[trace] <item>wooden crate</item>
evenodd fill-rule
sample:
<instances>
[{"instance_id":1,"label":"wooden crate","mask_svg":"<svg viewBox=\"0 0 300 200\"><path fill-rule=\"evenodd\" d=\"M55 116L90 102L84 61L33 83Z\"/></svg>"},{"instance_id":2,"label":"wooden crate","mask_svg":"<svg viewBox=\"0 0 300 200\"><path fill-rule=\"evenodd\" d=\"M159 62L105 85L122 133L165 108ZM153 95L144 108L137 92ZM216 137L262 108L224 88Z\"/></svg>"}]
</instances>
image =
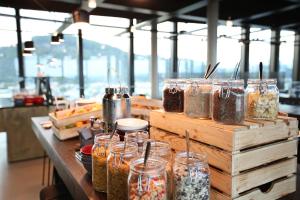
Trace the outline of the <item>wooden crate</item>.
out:
<instances>
[{"instance_id":1,"label":"wooden crate","mask_svg":"<svg viewBox=\"0 0 300 200\"><path fill-rule=\"evenodd\" d=\"M140 118L145 120L149 120L149 116L151 111L154 110L163 108L162 107L162 102L161 100L153 99L148 99L144 97L132 97L131 102L131 113L133 117Z\"/></svg>"},{"instance_id":2,"label":"wooden crate","mask_svg":"<svg viewBox=\"0 0 300 200\"><path fill-rule=\"evenodd\" d=\"M233 125L222 125L210 120L191 119L182 114L174 113L167 113L160 110L150 112L151 138L170 142L172 149L176 151L185 150L185 140L184 138L185 130L189 130L191 141L191 151L200 152L205 152L208 156L208 162L210 166L211 173L212 199L250 199L255 195L255 199L275 199L280 197L285 194L295 191L296 185L295 177L297 161L296 157L297 151L298 122L295 118L283 117L273 121L247 121L242 125L237 126ZM266 192L260 192L260 186L270 183L271 189Z\"/></svg>"}]
</instances>

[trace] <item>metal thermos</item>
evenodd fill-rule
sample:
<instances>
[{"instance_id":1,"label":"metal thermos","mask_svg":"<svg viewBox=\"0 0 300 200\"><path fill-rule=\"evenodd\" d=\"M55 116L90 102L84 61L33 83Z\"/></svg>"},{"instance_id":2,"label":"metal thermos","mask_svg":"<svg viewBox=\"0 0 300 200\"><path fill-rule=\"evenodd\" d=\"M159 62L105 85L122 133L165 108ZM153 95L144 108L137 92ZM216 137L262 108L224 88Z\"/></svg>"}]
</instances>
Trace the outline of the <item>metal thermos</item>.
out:
<instances>
[{"instance_id":1,"label":"metal thermos","mask_svg":"<svg viewBox=\"0 0 300 200\"><path fill-rule=\"evenodd\" d=\"M121 101L121 97L118 93L118 89L116 88L105 88L105 94L102 101L103 107L103 121L107 124L109 129L113 129L115 123L117 119L123 118Z\"/></svg>"},{"instance_id":2,"label":"metal thermos","mask_svg":"<svg viewBox=\"0 0 300 200\"><path fill-rule=\"evenodd\" d=\"M129 94L128 93L128 88L126 87L121 87L120 90L121 102L122 110L122 114L123 118L130 118L131 116L131 99Z\"/></svg>"}]
</instances>

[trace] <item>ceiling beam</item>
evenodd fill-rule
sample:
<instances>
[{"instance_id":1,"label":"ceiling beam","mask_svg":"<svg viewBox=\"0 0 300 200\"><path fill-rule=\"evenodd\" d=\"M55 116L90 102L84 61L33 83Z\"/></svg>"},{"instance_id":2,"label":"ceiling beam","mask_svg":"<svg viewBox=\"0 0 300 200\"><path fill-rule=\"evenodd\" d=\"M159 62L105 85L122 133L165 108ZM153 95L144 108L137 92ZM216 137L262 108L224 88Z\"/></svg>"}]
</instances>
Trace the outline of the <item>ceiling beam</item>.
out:
<instances>
[{"instance_id":1,"label":"ceiling beam","mask_svg":"<svg viewBox=\"0 0 300 200\"><path fill-rule=\"evenodd\" d=\"M204 0L197 2L184 7L173 12L169 13L167 13L157 18L149 19L151 20L144 21L134 26L138 29L144 26L151 25L152 23L156 23L157 24L162 22L167 21L173 18L180 17L178 16L183 15L185 14L196 10L204 7L207 6L208 2L208 0Z\"/></svg>"},{"instance_id":2,"label":"ceiling beam","mask_svg":"<svg viewBox=\"0 0 300 200\"><path fill-rule=\"evenodd\" d=\"M299 2L298 4L295 4L280 8L263 12L254 14L249 16L237 19L234 19L233 22L236 23L247 22L262 18L272 16L270 15L278 14L290 11L296 9L300 7L300 6Z\"/></svg>"}]
</instances>

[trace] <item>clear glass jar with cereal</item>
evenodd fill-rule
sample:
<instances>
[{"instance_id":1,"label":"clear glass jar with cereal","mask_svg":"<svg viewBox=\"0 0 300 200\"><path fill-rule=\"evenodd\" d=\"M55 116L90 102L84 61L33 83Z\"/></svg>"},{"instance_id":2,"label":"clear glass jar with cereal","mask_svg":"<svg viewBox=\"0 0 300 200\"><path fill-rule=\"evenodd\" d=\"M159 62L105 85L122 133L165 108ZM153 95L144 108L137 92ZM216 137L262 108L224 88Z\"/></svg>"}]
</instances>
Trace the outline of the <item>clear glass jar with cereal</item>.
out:
<instances>
[{"instance_id":1,"label":"clear glass jar with cereal","mask_svg":"<svg viewBox=\"0 0 300 200\"><path fill-rule=\"evenodd\" d=\"M138 147L136 143L115 142L117 143L112 144L110 149L110 153L107 159L107 198L110 200L127 200L128 194L128 177L130 169L130 161L138 156Z\"/></svg>"},{"instance_id":2,"label":"clear glass jar with cereal","mask_svg":"<svg viewBox=\"0 0 300 200\"><path fill-rule=\"evenodd\" d=\"M116 133L110 140L110 134L99 134L95 136L94 140L94 144L92 148L92 180L93 186L96 191L102 192L106 192L107 190L107 167L106 161L107 163L107 157L109 154L109 148L110 144L119 141L119 137Z\"/></svg>"},{"instance_id":3,"label":"clear glass jar with cereal","mask_svg":"<svg viewBox=\"0 0 300 200\"><path fill-rule=\"evenodd\" d=\"M247 108L247 118L254 119L259 119L272 120L277 119L279 108L279 91L276 85L277 82L276 79L262 79L264 80L256 79L249 79L248 81L248 85L246 90Z\"/></svg>"},{"instance_id":4,"label":"clear glass jar with cereal","mask_svg":"<svg viewBox=\"0 0 300 200\"><path fill-rule=\"evenodd\" d=\"M178 152L175 158L175 162L173 168L173 189L174 195L173 193L174 200L190 199L209 200L210 194L210 176L209 167L206 160L206 155L192 152L189 152L189 157L187 157L187 152Z\"/></svg>"},{"instance_id":5,"label":"clear glass jar with cereal","mask_svg":"<svg viewBox=\"0 0 300 200\"><path fill-rule=\"evenodd\" d=\"M166 176L165 161L158 157L150 157L148 158L146 166L144 164L144 158L140 157L133 160L130 165L130 172L128 180L128 200L140 200L144 199L151 200L167 200L167 193Z\"/></svg>"}]
</instances>

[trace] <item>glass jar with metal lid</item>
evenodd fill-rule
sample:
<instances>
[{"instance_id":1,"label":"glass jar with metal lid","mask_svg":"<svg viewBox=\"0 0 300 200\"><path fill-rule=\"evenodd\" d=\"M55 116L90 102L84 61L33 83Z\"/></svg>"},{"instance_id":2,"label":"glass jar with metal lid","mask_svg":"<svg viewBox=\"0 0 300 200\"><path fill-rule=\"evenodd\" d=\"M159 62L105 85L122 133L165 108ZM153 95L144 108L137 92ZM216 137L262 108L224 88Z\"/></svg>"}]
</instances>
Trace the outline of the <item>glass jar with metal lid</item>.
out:
<instances>
[{"instance_id":1,"label":"glass jar with metal lid","mask_svg":"<svg viewBox=\"0 0 300 200\"><path fill-rule=\"evenodd\" d=\"M186 153L188 152L178 152L176 155L174 164L173 169L173 189L174 195L173 193L174 200L190 199L194 199L209 200L210 192L210 176L209 167L207 163L207 159L205 154L201 154L192 152Z\"/></svg>"},{"instance_id":2,"label":"glass jar with metal lid","mask_svg":"<svg viewBox=\"0 0 300 200\"><path fill-rule=\"evenodd\" d=\"M133 132L126 132L125 135L125 139L123 139L127 142L132 142L137 143L138 147L138 151L140 155L141 154L143 153L143 145L147 143L145 142L149 139L149 135L148 131L135 131Z\"/></svg>"},{"instance_id":3,"label":"glass jar with metal lid","mask_svg":"<svg viewBox=\"0 0 300 200\"><path fill-rule=\"evenodd\" d=\"M210 79L192 79L187 81L187 86L184 93L184 112L187 116L195 118L210 118L211 114L210 115L211 109L211 102L212 84L212 80Z\"/></svg>"},{"instance_id":4,"label":"glass jar with metal lid","mask_svg":"<svg viewBox=\"0 0 300 200\"><path fill-rule=\"evenodd\" d=\"M166 112L183 112L184 110L184 90L186 81L182 79L168 79L164 81L163 98L163 107Z\"/></svg>"},{"instance_id":5,"label":"glass jar with metal lid","mask_svg":"<svg viewBox=\"0 0 300 200\"><path fill-rule=\"evenodd\" d=\"M150 200L167 200L167 191L166 178L165 161L158 157L149 157L146 166L144 164L144 158L137 158L131 161L130 168L130 172L128 180L128 199L131 200L147 199Z\"/></svg>"},{"instance_id":6,"label":"glass jar with metal lid","mask_svg":"<svg viewBox=\"0 0 300 200\"><path fill-rule=\"evenodd\" d=\"M143 155L144 157L147 142L150 141L151 143L151 147L149 156L152 157L158 157L165 161L166 165L167 181L167 199L172 199L172 153L170 145L168 142L161 141L157 140L149 139L144 143L143 150Z\"/></svg>"},{"instance_id":7,"label":"glass jar with metal lid","mask_svg":"<svg viewBox=\"0 0 300 200\"><path fill-rule=\"evenodd\" d=\"M107 157L109 154L109 145L119 141L119 137L116 133L110 140L111 135L109 134L97 134L99 135L95 135L94 144L92 148L92 180L93 186L96 191L102 192L106 192L107 190L107 167L106 161L107 163Z\"/></svg>"},{"instance_id":8,"label":"glass jar with metal lid","mask_svg":"<svg viewBox=\"0 0 300 200\"><path fill-rule=\"evenodd\" d=\"M212 101L213 105L212 108L212 116L215 121L225 124L241 124L244 122L245 108L245 103L244 80L215 80L213 83L213 92Z\"/></svg>"},{"instance_id":9,"label":"glass jar with metal lid","mask_svg":"<svg viewBox=\"0 0 300 200\"><path fill-rule=\"evenodd\" d=\"M110 149L110 153L107 159L107 198L110 200L127 200L128 194L128 177L130 169L130 161L138 156L138 148L136 143L117 142L112 144Z\"/></svg>"},{"instance_id":10,"label":"glass jar with metal lid","mask_svg":"<svg viewBox=\"0 0 300 200\"><path fill-rule=\"evenodd\" d=\"M258 79L249 79L246 91L247 107L247 118L256 119L260 119L273 120L277 118L279 109L279 91L276 84L277 83L276 79L266 79L262 80Z\"/></svg>"},{"instance_id":11,"label":"glass jar with metal lid","mask_svg":"<svg viewBox=\"0 0 300 200\"><path fill-rule=\"evenodd\" d=\"M109 88L105 88L105 94L102 100L103 108L103 119L106 124L107 124L109 129L112 130L115 122L117 121L115 120L122 118L122 114L121 99L119 95L118 94L118 89L116 88L107 87Z\"/></svg>"}]
</instances>

